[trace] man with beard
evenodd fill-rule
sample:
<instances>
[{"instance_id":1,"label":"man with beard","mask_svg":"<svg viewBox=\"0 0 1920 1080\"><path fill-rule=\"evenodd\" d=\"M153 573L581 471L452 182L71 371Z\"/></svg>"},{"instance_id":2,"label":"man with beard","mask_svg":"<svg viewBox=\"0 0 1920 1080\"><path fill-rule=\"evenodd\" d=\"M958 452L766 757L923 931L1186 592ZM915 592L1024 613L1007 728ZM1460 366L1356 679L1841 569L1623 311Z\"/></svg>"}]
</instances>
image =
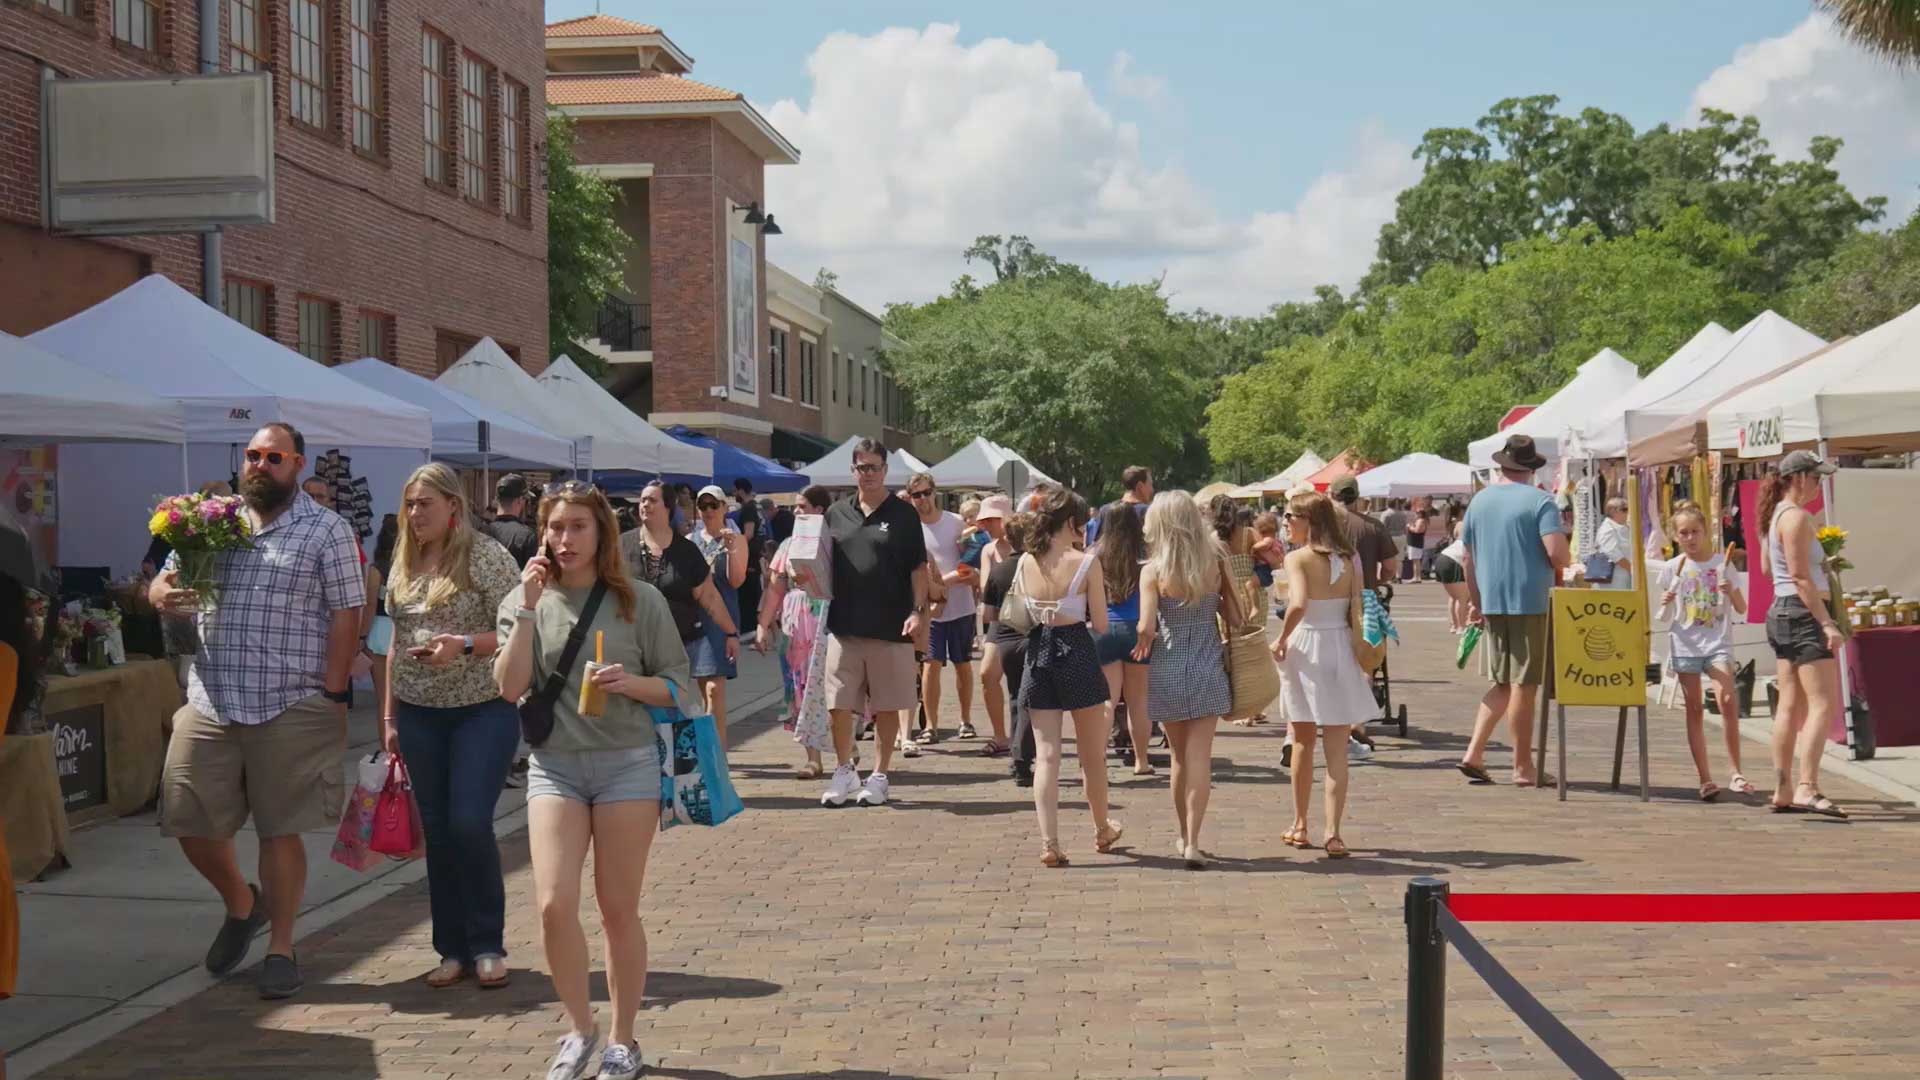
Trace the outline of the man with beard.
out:
<instances>
[{"instance_id":1,"label":"man with beard","mask_svg":"<svg viewBox=\"0 0 1920 1080\"><path fill-rule=\"evenodd\" d=\"M359 643L365 588L352 527L300 489L296 482L306 463L304 438L293 427L276 421L258 430L247 445L240 488L253 547L219 554L215 571L220 587L217 608L196 613L200 644L188 682L188 702L175 714L162 785L162 831L178 840L189 862L222 897L227 915L204 960L210 973L224 975L239 967L259 926L270 925L269 940L257 987L262 999L290 998L303 987L292 943L308 871L301 833L332 826L342 805L349 672ZM175 615L195 611L199 597L179 586L177 553L149 589L155 606ZM260 886L250 885L238 864L233 838L251 814L258 837Z\"/></svg>"}]
</instances>

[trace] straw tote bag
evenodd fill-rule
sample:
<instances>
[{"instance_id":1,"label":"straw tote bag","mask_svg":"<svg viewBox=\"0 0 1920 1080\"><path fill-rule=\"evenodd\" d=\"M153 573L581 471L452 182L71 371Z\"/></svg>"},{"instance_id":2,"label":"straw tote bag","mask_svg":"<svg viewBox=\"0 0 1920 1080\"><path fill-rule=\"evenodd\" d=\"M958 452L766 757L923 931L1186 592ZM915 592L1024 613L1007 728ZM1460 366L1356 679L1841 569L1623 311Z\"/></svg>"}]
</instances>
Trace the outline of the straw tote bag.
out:
<instances>
[{"instance_id":1,"label":"straw tote bag","mask_svg":"<svg viewBox=\"0 0 1920 1080\"><path fill-rule=\"evenodd\" d=\"M1257 581L1253 575L1250 555L1230 555L1223 567L1223 592L1230 590L1235 619L1223 610L1220 622L1225 640L1225 658L1231 693L1231 703L1227 719L1241 719L1264 713L1279 695L1280 683L1278 669L1272 657L1263 624L1257 613L1261 610ZM1255 599L1249 606L1249 596Z\"/></svg>"}]
</instances>

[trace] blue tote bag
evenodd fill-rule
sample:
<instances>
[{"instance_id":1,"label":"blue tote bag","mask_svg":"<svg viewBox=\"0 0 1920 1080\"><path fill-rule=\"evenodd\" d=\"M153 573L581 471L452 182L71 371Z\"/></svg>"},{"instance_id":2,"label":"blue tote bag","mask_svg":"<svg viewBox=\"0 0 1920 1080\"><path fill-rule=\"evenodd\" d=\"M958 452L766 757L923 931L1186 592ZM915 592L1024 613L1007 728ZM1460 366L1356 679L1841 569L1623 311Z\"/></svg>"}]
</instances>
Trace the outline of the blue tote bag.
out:
<instances>
[{"instance_id":1,"label":"blue tote bag","mask_svg":"<svg viewBox=\"0 0 1920 1080\"><path fill-rule=\"evenodd\" d=\"M741 812L745 806L731 783L726 756L713 718L707 714L689 715L682 703L680 691L668 683L676 705L669 707L646 705L654 723L662 773L660 827L663 831L680 824L719 825Z\"/></svg>"}]
</instances>

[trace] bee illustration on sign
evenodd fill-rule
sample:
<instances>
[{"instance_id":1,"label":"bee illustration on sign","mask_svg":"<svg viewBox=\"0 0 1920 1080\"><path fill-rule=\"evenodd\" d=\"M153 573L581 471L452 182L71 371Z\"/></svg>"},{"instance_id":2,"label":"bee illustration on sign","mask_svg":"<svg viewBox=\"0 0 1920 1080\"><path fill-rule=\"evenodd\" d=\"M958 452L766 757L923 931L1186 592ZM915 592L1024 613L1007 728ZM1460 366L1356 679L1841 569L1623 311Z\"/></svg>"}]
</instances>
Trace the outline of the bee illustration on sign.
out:
<instances>
[{"instance_id":1,"label":"bee illustration on sign","mask_svg":"<svg viewBox=\"0 0 1920 1080\"><path fill-rule=\"evenodd\" d=\"M1582 648L1588 659L1598 663L1605 663L1615 659L1619 651L1611 628L1603 625L1582 628L1579 632L1583 635Z\"/></svg>"}]
</instances>

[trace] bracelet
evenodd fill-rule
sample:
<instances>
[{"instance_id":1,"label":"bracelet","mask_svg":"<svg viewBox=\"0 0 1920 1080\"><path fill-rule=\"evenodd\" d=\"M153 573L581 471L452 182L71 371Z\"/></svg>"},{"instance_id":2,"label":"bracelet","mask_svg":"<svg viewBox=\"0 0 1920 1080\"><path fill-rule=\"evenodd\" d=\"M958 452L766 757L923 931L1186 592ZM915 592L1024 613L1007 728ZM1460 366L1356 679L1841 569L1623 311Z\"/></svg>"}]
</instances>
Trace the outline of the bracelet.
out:
<instances>
[{"instance_id":1,"label":"bracelet","mask_svg":"<svg viewBox=\"0 0 1920 1080\"><path fill-rule=\"evenodd\" d=\"M733 631L729 631L725 633L725 637L730 638L737 638L740 636L738 630Z\"/></svg>"},{"instance_id":2,"label":"bracelet","mask_svg":"<svg viewBox=\"0 0 1920 1080\"><path fill-rule=\"evenodd\" d=\"M537 613L535 609L523 606L516 609L515 614L516 620L525 619L532 619L537 617Z\"/></svg>"}]
</instances>

